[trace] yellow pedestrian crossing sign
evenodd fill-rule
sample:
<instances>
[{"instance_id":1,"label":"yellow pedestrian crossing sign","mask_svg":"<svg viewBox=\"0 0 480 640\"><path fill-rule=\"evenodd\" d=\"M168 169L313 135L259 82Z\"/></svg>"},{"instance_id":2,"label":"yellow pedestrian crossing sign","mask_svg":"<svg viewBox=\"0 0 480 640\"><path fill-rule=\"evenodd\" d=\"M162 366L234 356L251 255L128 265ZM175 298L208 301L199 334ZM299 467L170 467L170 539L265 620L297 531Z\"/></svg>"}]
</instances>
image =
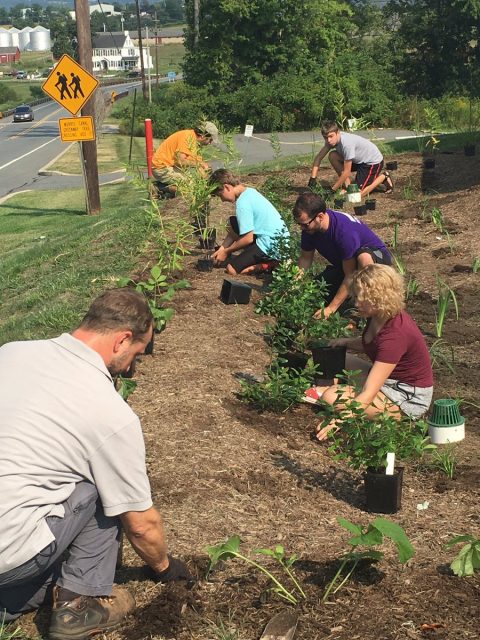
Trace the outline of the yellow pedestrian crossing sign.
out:
<instances>
[{"instance_id":1,"label":"yellow pedestrian crossing sign","mask_svg":"<svg viewBox=\"0 0 480 640\"><path fill-rule=\"evenodd\" d=\"M73 115L77 114L87 102L97 87L99 83L97 79L82 67L72 58L68 55L64 54L52 71L45 82L42 86L43 91L56 101Z\"/></svg>"}]
</instances>

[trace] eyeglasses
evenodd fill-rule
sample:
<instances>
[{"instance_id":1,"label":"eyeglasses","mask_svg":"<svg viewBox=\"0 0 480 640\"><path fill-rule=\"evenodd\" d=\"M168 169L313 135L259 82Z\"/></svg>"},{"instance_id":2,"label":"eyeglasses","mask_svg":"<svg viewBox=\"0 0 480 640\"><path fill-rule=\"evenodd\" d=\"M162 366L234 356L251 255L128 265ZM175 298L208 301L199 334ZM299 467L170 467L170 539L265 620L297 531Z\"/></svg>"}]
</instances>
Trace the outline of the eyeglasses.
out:
<instances>
[{"instance_id":1,"label":"eyeglasses","mask_svg":"<svg viewBox=\"0 0 480 640\"><path fill-rule=\"evenodd\" d=\"M303 229L307 229L318 216L320 212L316 212L318 213L315 213L314 217L309 220L310 221L305 223L297 222L297 224Z\"/></svg>"}]
</instances>

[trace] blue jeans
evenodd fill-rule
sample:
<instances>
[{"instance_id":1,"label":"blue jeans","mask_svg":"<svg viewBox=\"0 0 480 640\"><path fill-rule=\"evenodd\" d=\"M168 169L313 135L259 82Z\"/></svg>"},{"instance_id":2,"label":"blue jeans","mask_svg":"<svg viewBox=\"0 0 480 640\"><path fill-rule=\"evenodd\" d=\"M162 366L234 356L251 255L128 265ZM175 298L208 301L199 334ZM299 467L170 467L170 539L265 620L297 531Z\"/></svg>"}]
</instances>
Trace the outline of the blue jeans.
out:
<instances>
[{"instance_id":1,"label":"blue jeans","mask_svg":"<svg viewBox=\"0 0 480 640\"><path fill-rule=\"evenodd\" d=\"M5 621L10 621L31 610L36 609L49 601L51 589L54 583L71 591L83 595L97 596L110 594L113 583L121 529L119 518L106 517L99 499L96 487L89 482L79 482L71 495L63 504L65 511L64 517L47 517L47 523L56 539L38 554L23 564L0 575L0 620L5 610Z\"/></svg>"}]
</instances>

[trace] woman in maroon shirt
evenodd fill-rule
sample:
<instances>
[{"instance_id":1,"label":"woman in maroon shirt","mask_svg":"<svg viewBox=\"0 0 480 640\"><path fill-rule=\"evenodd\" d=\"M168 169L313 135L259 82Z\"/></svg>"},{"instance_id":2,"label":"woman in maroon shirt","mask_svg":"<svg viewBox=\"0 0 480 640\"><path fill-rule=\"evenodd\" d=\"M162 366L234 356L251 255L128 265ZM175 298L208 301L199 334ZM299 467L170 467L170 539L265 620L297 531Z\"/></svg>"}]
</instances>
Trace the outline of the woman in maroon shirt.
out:
<instances>
[{"instance_id":1,"label":"woman in maroon shirt","mask_svg":"<svg viewBox=\"0 0 480 640\"><path fill-rule=\"evenodd\" d=\"M347 355L346 369L351 370L361 369L363 378L363 387L358 394L353 387L335 384L329 387L317 387L309 396L314 395L333 405L338 397L354 399L365 407L366 414L371 416L386 411L399 417L403 414L415 419L420 417L429 409L433 392L433 376L429 352L424 338L415 322L405 310L403 278L390 266L371 264L354 274L351 287L359 314L368 319L365 329L361 337L338 339L330 342L330 346L345 346L349 349L366 353L373 365L355 356ZM317 433L318 440L324 440L335 424L331 423Z\"/></svg>"}]
</instances>

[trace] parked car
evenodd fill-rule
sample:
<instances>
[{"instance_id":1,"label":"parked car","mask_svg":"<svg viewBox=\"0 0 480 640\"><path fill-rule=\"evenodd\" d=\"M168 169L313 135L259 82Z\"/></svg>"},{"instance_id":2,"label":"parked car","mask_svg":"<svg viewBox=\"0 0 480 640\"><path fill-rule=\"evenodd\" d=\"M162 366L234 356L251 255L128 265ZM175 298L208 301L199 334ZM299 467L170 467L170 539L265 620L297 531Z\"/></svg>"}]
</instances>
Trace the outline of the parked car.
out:
<instances>
[{"instance_id":1,"label":"parked car","mask_svg":"<svg viewBox=\"0 0 480 640\"><path fill-rule=\"evenodd\" d=\"M16 79L26 79L27 77L27 72L25 71L17 71L16 75Z\"/></svg>"},{"instance_id":2,"label":"parked car","mask_svg":"<svg viewBox=\"0 0 480 640\"><path fill-rule=\"evenodd\" d=\"M21 105L16 107L13 114L13 122L34 121L34 116L33 109L28 105Z\"/></svg>"}]
</instances>

